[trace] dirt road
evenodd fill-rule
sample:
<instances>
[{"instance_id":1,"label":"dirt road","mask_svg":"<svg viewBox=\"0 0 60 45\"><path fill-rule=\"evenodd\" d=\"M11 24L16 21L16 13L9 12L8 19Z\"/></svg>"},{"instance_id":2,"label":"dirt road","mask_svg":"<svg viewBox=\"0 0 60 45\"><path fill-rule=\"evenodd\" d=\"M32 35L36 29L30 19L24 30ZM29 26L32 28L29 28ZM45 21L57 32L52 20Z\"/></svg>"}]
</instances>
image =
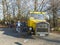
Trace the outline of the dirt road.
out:
<instances>
[{"instance_id":1,"label":"dirt road","mask_svg":"<svg viewBox=\"0 0 60 45\"><path fill-rule=\"evenodd\" d=\"M34 37L25 38L21 38L20 36L21 35L13 31L15 30L8 28L0 28L0 45L60 45L60 35L54 34L51 33L48 37L39 37L41 38L36 37L32 36Z\"/></svg>"}]
</instances>

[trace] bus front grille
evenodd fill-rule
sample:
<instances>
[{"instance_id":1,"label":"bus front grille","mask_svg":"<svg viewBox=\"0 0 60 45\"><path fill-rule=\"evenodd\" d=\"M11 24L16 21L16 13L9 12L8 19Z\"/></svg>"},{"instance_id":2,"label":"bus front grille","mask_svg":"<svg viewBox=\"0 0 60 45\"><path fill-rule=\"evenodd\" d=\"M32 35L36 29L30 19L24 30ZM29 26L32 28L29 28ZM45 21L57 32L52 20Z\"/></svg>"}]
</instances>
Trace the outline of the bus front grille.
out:
<instances>
[{"instance_id":1,"label":"bus front grille","mask_svg":"<svg viewBox=\"0 0 60 45\"><path fill-rule=\"evenodd\" d=\"M48 32L48 28L37 28L36 31L39 32Z\"/></svg>"}]
</instances>

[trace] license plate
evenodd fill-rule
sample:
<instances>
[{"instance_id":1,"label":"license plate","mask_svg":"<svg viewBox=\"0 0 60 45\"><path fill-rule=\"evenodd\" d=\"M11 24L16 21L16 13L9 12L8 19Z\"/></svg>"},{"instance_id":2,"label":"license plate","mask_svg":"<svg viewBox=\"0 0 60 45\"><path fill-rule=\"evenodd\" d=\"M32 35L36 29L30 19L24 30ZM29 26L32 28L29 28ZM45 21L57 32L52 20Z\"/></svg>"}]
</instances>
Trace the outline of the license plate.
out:
<instances>
[{"instance_id":1,"label":"license plate","mask_svg":"<svg viewBox=\"0 0 60 45\"><path fill-rule=\"evenodd\" d=\"M45 34L40 34L40 36L45 36Z\"/></svg>"}]
</instances>

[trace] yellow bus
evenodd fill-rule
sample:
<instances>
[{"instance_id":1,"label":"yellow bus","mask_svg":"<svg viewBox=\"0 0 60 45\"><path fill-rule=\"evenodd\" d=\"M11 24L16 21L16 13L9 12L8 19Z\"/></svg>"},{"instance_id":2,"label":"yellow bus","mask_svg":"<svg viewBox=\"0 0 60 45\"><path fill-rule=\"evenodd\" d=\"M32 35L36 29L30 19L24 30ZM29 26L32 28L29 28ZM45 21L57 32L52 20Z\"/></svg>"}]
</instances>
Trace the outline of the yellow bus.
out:
<instances>
[{"instance_id":1,"label":"yellow bus","mask_svg":"<svg viewBox=\"0 0 60 45\"><path fill-rule=\"evenodd\" d=\"M46 20L44 14L45 16L45 12L29 12L31 13L27 16L29 17L27 21L27 25L28 25L30 31L28 31L32 34L43 36L44 35L48 35L50 31L50 26L48 22Z\"/></svg>"}]
</instances>

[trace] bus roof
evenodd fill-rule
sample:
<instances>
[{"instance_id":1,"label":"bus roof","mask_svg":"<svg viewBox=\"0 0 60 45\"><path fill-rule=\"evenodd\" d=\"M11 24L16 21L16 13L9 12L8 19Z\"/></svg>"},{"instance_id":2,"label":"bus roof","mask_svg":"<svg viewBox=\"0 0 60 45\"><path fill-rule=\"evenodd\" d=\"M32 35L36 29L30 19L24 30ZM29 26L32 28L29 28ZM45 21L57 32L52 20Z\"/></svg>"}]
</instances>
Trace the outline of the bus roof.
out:
<instances>
[{"instance_id":1,"label":"bus roof","mask_svg":"<svg viewBox=\"0 0 60 45\"><path fill-rule=\"evenodd\" d=\"M46 14L46 12L36 12L32 11L32 12L29 13L31 14Z\"/></svg>"}]
</instances>

